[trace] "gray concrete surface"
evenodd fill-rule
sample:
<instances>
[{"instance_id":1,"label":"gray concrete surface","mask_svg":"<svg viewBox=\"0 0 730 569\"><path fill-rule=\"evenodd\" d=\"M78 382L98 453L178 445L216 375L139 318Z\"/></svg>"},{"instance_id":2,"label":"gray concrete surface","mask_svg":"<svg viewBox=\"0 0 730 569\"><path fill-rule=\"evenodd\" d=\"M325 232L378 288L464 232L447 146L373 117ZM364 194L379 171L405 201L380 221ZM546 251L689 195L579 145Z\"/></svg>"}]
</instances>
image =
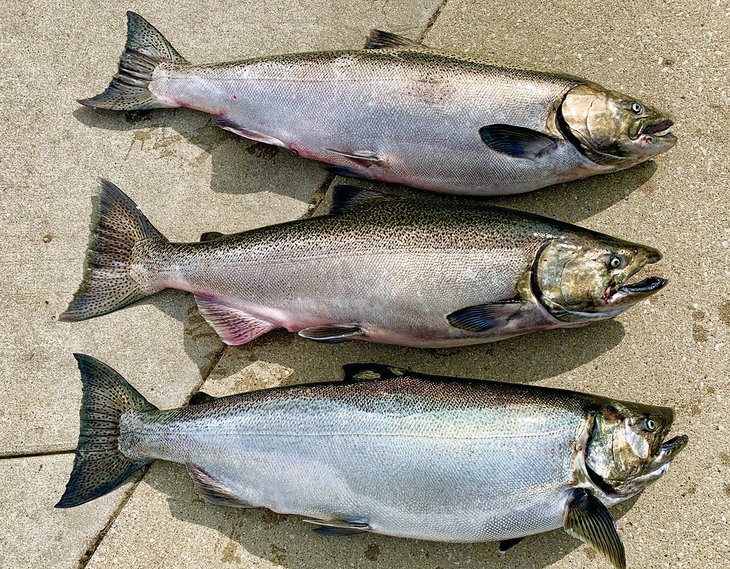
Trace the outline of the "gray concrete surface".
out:
<instances>
[{"instance_id":1,"label":"gray concrete surface","mask_svg":"<svg viewBox=\"0 0 730 569\"><path fill-rule=\"evenodd\" d=\"M677 431L690 435L690 444L664 479L619 511L619 524L631 567L729 567L730 454L728 390L730 304L728 163L730 14L727 2L573 2L548 7L542 2L427 0L395 2L296 0L250 3L173 0L169 3L137 2L122 6L81 3L17 3L6 6L0 29L1 196L2 250L0 373L0 567L272 567L332 569L343 567L609 567L599 555L560 532L530 538L501 558L493 545L446 545L371 536L326 540L296 519L259 511L234 511L206 505L181 467L162 463L105 498L68 511L52 510L65 485L77 436L80 387L72 351L87 352L116 367L157 406L178 406L200 387L216 395L277 384L338 378L342 362L382 361L434 373L532 382L675 406ZM79 282L97 176L108 177L130 194L162 232L174 240L192 240L206 230L235 231L301 217L329 180L318 166L215 129L206 116L183 110L157 111L141 116L94 113L80 108L74 99L94 94L106 85L124 42L124 9L133 9L148 17L192 61L220 61L267 53L360 45L367 30L375 26L416 37L423 32L432 46L478 55L500 63L571 72L650 101L676 114L679 145L654 163L625 172L493 202L542 213L659 247L666 255L657 270L671 282L664 291L615 320L582 330L549 332L462 350L423 351L362 344L320 346L277 331L245 347L224 349L186 295L168 292L110 316L75 325L56 322Z\"/></svg>"}]
</instances>

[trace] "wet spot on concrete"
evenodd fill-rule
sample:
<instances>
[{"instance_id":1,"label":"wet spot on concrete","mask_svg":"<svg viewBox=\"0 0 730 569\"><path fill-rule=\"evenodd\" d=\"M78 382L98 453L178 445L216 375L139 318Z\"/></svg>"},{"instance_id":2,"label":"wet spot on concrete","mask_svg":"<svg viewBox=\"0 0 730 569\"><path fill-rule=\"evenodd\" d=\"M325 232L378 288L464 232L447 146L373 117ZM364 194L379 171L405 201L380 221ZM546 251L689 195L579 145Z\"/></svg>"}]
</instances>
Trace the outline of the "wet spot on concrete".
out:
<instances>
[{"instance_id":1,"label":"wet spot on concrete","mask_svg":"<svg viewBox=\"0 0 730 569\"><path fill-rule=\"evenodd\" d=\"M693 416L697 416L701 414L701 407L696 403L692 403L690 407L690 415Z\"/></svg>"},{"instance_id":2,"label":"wet spot on concrete","mask_svg":"<svg viewBox=\"0 0 730 569\"><path fill-rule=\"evenodd\" d=\"M271 160L277 155L279 151L278 147L262 143L259 142L251 145L246 148L247 153L257 158L260 158L266 160Z\"/></svg>"},{"instance_id":3,"label":"wet spot on concrete","mask_svg":"<svg viewBox=\"0 0 730 569\"><path fill-rule=\"evenodd\" d=\"M365 549L364 555L368 560L372 561L376 561L379 557L381 552L378 544L372 543Z\"/></svg>"},{"instance_id":4,"label":"wet spot on concrete","mask_svg":"<svg viewBox=\"0 0 730 569\"><path fill-rule=\"evenodd\" d=\"M694 323L692 331L693 339L697 342L705 342L709 339L709 334L706 328L702 324Z\"/></svg>"},{"instance_id":5,"label":"wet spot on concrete","mask_svg":"<svg viewBox=\"0 0 730 569\"><path fill-rule=\"evenodd\" d=\"M719 456L720 458L721 463L725 466L726 466L730 467L730 453L725 452L721 452Z\"/></svg>"},{"instance_id":6,"label":"wet spot on concrete","mask_svg":"<svg viewBox=\"0 0 730 569\"><path fill-rule=\"evenodd\" d=\"M719 312L721 321L726 325L730 326L730 300L726 300L720 305Z\"/></svg>"},{"instance_id":7,"label":"wet spot on concrete","mask_svg":"<svg viewBox=\"0 0 730 569\"><path fill-rule=\"evenodd\" d=\"M224 548L222 553L221 561L225 563L231 563L240 564L241 560L240 556L237 554L238 544L230 540Z\"/></svg>"},{"instance_id":8,"label":"wet spot on concrete","mask_svg":"<svg viewBox=\"0 0 730 569\"><path fill-rule=\"evenodd\" d=\"M706 315L704 311L700 310L693 310L692 315L693 320L697 322L698 321L700 321L704 319Z\"/></svg>"},{"instance_id":9,"label":"wet spot on concrete","mask_svg":"<svg viewBox=\"0 0 730 569\"><path fill-rule=\"evenodd\" d=\"M585 555L588 559L592 561L596 558L596 552L593 548L589 547L586 547L584 551Z\"/></svg>"},{"instance_id":10,"label":"wet spot on concrete","mask_svg":"<svg viewBox=\"0 0 730 569\"><path fill-rule=\"evenodd\" d=\"M271 544L270 549L271 547L271 556L270 560L276 563L281 565L285 563L286 559L286 549L279 546L275 544Z\"/></svg>"},{"instance_id":11,"label":"wet spot on concrete","mask_svg":"<svg viewBox=\"0 0 730 569\"><path fill-rule=\"evenodd\" d=\"M47 234L46 234L42 237L42 241L45 243L50 243L53 239L53 235L49 233Z\"/></svg>"},{"instance_id":12,"label":"wet spot on concrete","mask_svg":"<svg viewBox=\"0 0 730 569\"><path fill-rule=\"evenodd\" d=\"M730 497L730 484L726 483L725 485L724 483L724 492L726 496Z\"/></svg>"},{"instance_id":13,"label":"wet spot on concrete","mask_svg":"<svg viewBox=\"0 0 730 569\"><path fill-rule=\"evenodd\" d=\"M697 493L697 488L695 484L690 484L681 494L682 498L683 497L691 496Z\"/></svg>"}]
</instances>

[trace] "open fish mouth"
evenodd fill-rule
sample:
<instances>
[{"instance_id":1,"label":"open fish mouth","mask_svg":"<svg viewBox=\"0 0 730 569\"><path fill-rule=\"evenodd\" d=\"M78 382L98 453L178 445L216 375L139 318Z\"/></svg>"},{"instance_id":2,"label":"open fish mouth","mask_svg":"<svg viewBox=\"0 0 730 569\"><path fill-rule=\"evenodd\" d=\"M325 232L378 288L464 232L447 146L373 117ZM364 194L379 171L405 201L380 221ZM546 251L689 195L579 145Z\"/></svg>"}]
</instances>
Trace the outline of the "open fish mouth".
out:
<instances>
[{"instance_id":1,"label":"open fish mouth","mask_svg":"<svg viewBox=\"0 0 730 569\"><path fill-rule=\"evenodd\" d=\"M648 121L643 124L634 138L634 140L640 140L644 142L650 143L657 139L661 141L668 142L676 141L676 136L668 130L674 125L674 121L670 118L663 118L660 119Z\"/></svg>"},{"instance_id":2,"label":"open fish mouth","mask_svg":"<svg viewBox=\"0 0 730 569\"><path fill-rule=\"evenodd\" d=\"M663 466L673 459L679 452L684 449L688 442L688 435L680 435L664 442L661 447L653 462L656 468Z\"/></svg>"},{"instance_id":3,"label":"open fish mouth","mask_svg":"<svg viewBox=\"0 0 730 569\"><path fill-rule=\"evenodd\" d=\"M653 294L661 289L667 284L667 280L657 276L650 276L635 282L628 282L631 278L644 268L645 264L653 264L662 258L660 252L653 252L653 254L643 263L632 272L624 278L622 283L618 283L612 279L607 286L603 295L603 300L609 305L613 305L622 304L628 302L634 303Z\"/></svg>"}]
</instances>

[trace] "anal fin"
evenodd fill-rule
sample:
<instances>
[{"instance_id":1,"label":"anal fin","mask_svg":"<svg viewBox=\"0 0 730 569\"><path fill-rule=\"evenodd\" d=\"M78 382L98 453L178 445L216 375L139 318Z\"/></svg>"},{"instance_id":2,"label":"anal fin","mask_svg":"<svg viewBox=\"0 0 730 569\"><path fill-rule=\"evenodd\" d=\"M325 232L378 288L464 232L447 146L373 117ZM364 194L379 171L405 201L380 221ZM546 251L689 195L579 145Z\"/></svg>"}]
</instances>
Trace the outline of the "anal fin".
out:
<instances>
[{"instance_id":1,"label":"anal fin","mask_svg":"<svg viewBox=\"0 0 730 569\"><path fill-rule=\"evenodd\" d=\"M237 345L244 344L274 329L275 325L239 310L220 303L217 299L200 295L195 295L195 299L201 314L227 345Z\"/></svg>"},{"instance_id":2,"label":"anal fin","mask_svg":"<svg viewBox=\"0 0 730 569\"><path fill-rule=\"evenodd\" d=\"M202 469L191 462L186 462L186 466L189 474L207 501L215 505L240 508L254 508L255 506L235 496L222 484Z\"/></svg>"},{"instance_id":3,"label":"anal fin","mask_svg":"<svg viewBox=\"0 0 730 569\"><path fill-rule=\"evenodd\" d=\"M326 326L312 327L304 329L298 332L299 336L322 343L340 343L356 337L365 335L364 331L359 326L343 325L328 325Z\"/></svg>"},{"instance_id":4,"label":"anal fin","mask_svg":"<svg viewBox=\"0 0 730 569\"><path fill-rule=\"evenodd\" d=\"M352 522L341 520L332 520L328 521L309 519L303 519L304 522L316 525L315 532L328 536L345 536L354 535L367 532L371 530L370 526L366 523Z\"/></svg>"},{"instance_id":5,"label":"anal fin","mask_svg":"<svg viewBox=\"0 0 730 569\"><path fill-rule=\"evenodd\" d=\"M268 144L286 148L287 146L284 142L276 138L254 130L245 128L226 116L227 115L213 115L212 117L216 124L221 128L248 139Z\"/></svg>"},{"instance_id":6,"label":"anal fin","mask_svg":"<svg viewBox=\"0 0 730 569\"><path fill-rule=\"evenodd\" d=\"M617 532L616 523L605 505L585 488L578 488L573 490L564 515L564 528L567 533L589 545L607 557L617 569L626 569L626 560L624 547L621 539Z\"/></svg>"},{"instance_id":7,"label":"anal fin","mask_svg":"<svg viewBox=\"0 0 730 569\"><path fill-rule=\"evenodd\" d=\"M525 303L523 300L505 300L487 304L470 306L453 312L447 316L447 319L452 326L471 332L485 332L499 325L504 325L521 310Z\"/></svg>"}]
</instances>

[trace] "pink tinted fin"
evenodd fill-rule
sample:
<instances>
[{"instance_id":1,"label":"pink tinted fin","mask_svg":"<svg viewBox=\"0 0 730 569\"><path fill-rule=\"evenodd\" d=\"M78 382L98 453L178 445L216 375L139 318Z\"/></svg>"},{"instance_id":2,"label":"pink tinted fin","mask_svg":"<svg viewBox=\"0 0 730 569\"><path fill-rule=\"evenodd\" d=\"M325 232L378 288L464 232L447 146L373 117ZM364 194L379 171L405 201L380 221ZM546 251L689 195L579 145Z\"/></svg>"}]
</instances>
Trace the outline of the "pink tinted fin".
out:
<instances>
[{"instance_id":1,"label":"pink tinted fin","mask_svg":"<svg viewBox=\"0 0 730 569\"><path fill-rule=\"evenodd\" d=\"M255 506L237 497L221 483L199 467L191 462L186 462L186 466L189 474L207 501L215 505L240 508L254 508Z\"/></svg>"},{"instance_id":2,"label":"pink tinted fin","mask_svg":"<svg viewBox=\"0 0 730 569\"><path fill-rule=\"evenodd\" d=\"M247 343L261 335L275 328L275 325L234 308L224 305L214 298L197 295L194 296L200 312L209 324L227 345L239 345Z\"/></svg>"},{"instance_id":3,"label":"pink tinted fin","mask_svg":"<svg viewBox=\"0 0 730 569\"><path fill-rule=\"evenodd\" d=\"M224 115L212 115L212 117L218 126L223 129L248 139L263 143L286 148L288 146L283 142L276 138L254 130L247 129L240 125L239 125Z\"/></svg>"}]
</instances>

